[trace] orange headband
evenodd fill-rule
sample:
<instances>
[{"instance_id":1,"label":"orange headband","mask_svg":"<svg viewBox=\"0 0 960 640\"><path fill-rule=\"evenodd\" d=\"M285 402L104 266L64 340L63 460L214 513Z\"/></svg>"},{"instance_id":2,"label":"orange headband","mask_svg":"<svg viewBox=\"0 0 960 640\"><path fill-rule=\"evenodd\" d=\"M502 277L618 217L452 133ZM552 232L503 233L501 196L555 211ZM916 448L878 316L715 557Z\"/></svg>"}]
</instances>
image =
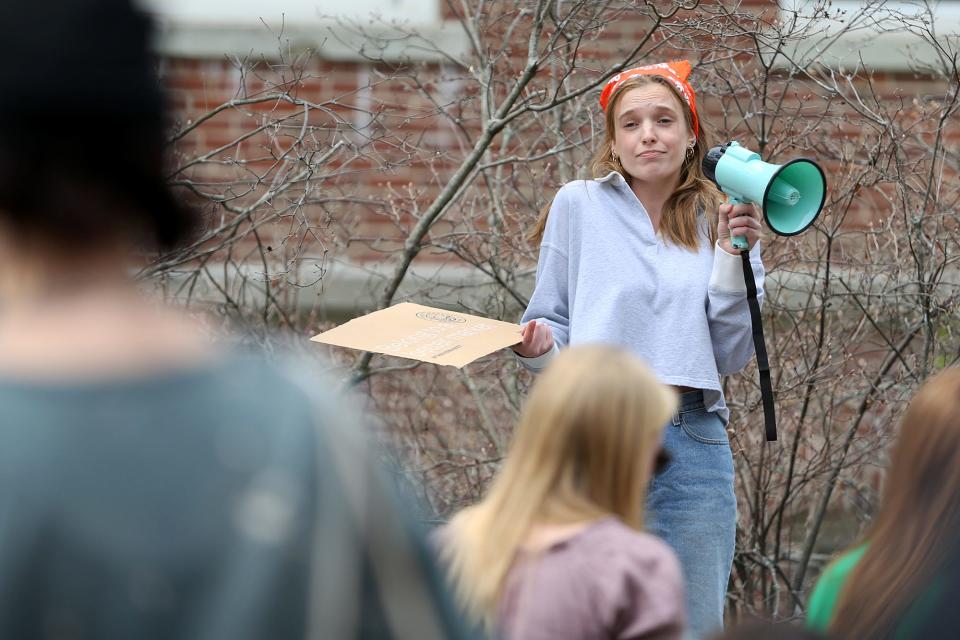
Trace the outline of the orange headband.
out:
<instances>
[{"instance_id":1,"label":"orange headband","mask_svg":"<svg viewBox=\"0 0 960 640\"><path fill-rule=\"evenodd\" d=\"M677 90L689 106L692 116L692 124L695 136L699 134L699 123L696 108L695 93L687 80L692 68L687 60L664 63L660 63L628 70L617 74L609 79L600 95L600 105L605 112L610 98L617 89L630 78L645 75L656 75L667 79Z\"/></svg>"}]
</instances>

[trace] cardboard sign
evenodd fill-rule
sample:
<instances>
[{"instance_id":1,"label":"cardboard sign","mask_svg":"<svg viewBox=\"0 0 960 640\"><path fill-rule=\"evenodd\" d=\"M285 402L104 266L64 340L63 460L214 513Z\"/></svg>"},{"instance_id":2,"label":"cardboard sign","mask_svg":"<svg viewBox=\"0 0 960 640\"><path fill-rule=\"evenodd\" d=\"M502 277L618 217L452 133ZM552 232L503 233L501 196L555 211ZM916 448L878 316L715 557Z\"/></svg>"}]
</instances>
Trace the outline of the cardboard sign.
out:
<instances>
[{"instance_id":1,"label":"cardboard sign","mask_svg":"<svg viewBox=\"0 0 960 640\"><path fill-rule=\"evenodd\" d=\"M472 361L498 350L521 342L520 325L409 303L400 303L389 308L368 314L313 337L312 341L461 368Z\"/></svg>"}]
</instances>

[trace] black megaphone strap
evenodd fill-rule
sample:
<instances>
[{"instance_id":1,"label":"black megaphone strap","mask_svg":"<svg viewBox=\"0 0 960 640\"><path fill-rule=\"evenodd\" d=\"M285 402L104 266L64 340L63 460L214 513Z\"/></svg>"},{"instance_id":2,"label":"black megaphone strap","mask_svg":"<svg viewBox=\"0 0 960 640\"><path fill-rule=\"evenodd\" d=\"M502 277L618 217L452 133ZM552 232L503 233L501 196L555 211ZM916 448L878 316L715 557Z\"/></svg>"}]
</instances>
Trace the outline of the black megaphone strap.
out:
<instances>
[{"instance_id":1,"label":"black megaphone strap","mask_svg":"<svg viewBox=\"0 0 960 640\"><path fill-rule=\"evenodd\" d=\"M741 256L744 278L747 291L747 300L751 318L752 334L758 366L764 416L766 440L770 442L777 441L777 434L775 410L769 365L763 330L761 313L757 295L757 288L748 250L743 250Z\"/></svg>"}]
</instances>

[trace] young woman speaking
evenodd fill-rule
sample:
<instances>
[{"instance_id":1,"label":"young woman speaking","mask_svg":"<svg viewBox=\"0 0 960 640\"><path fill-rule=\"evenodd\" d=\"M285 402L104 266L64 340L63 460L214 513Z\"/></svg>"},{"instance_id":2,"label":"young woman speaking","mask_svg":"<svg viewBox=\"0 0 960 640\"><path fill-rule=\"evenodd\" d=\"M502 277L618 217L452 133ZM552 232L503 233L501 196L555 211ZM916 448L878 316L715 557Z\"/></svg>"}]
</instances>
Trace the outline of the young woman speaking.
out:
<instances>
[{"instance_id":1,"label":"young woman speaking","mask_svg":"<svg viewBox=\"0 0 960 640\"><path fill-rule=\"evenodd\" d=\"M733 463L726 430L729 415L722 393L720 376L741 371L753 354L750 319L739 251L732 246L730 236L744 236L748 241L759 297L763 292L763 269L759 253L760 222L753 206L721 204L723 196L702 173L701 161L709 146L696 107L695 94L687 79L691 67L686 61L635 68L613 76L599 96L606 123L606 137L591 162L594 179L574 181L561 187L538 229L542 239L535 290L523 317L523 343L514 348L525 366L538 372L562 346L599 342L622 347L648 361L661 382L671 385L681 394L679 411L667 422L663 443L673 462L653 480L648 497L649 529L667 541L680 558L686 583L689 622L694 635L702 636L722 627L725 594L734 552L736 511Z\"/></svg>"}]
</instances>

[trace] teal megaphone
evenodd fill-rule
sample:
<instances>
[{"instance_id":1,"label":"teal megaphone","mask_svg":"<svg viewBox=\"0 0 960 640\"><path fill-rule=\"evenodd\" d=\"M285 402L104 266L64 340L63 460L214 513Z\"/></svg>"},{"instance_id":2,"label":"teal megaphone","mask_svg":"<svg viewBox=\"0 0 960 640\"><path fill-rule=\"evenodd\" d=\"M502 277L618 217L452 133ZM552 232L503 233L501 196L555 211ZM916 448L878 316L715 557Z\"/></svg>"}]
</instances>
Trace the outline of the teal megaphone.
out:
<instances>
[{"instance_id":1,"label":"teal megaphone","mask_svg":"<svg viewBox=\"0 0 960 640\"><path fill-rule=\"evenodd\" d=\"M823 171L817 163L807 159L794 159L780 166L763 162L758 154L741 146L736 142L730 142L724 145L712 148L705 156L702 164L705 175L718 185L721 190L729 196L732 203L746 202L760 205L767 225L778 235L791 236L803 232L814 222L824 205L826 193L826 179ZM748 248L746 238L734 237L731 242L736 249L744 250Z\"/></svg>"}]
</instances>

